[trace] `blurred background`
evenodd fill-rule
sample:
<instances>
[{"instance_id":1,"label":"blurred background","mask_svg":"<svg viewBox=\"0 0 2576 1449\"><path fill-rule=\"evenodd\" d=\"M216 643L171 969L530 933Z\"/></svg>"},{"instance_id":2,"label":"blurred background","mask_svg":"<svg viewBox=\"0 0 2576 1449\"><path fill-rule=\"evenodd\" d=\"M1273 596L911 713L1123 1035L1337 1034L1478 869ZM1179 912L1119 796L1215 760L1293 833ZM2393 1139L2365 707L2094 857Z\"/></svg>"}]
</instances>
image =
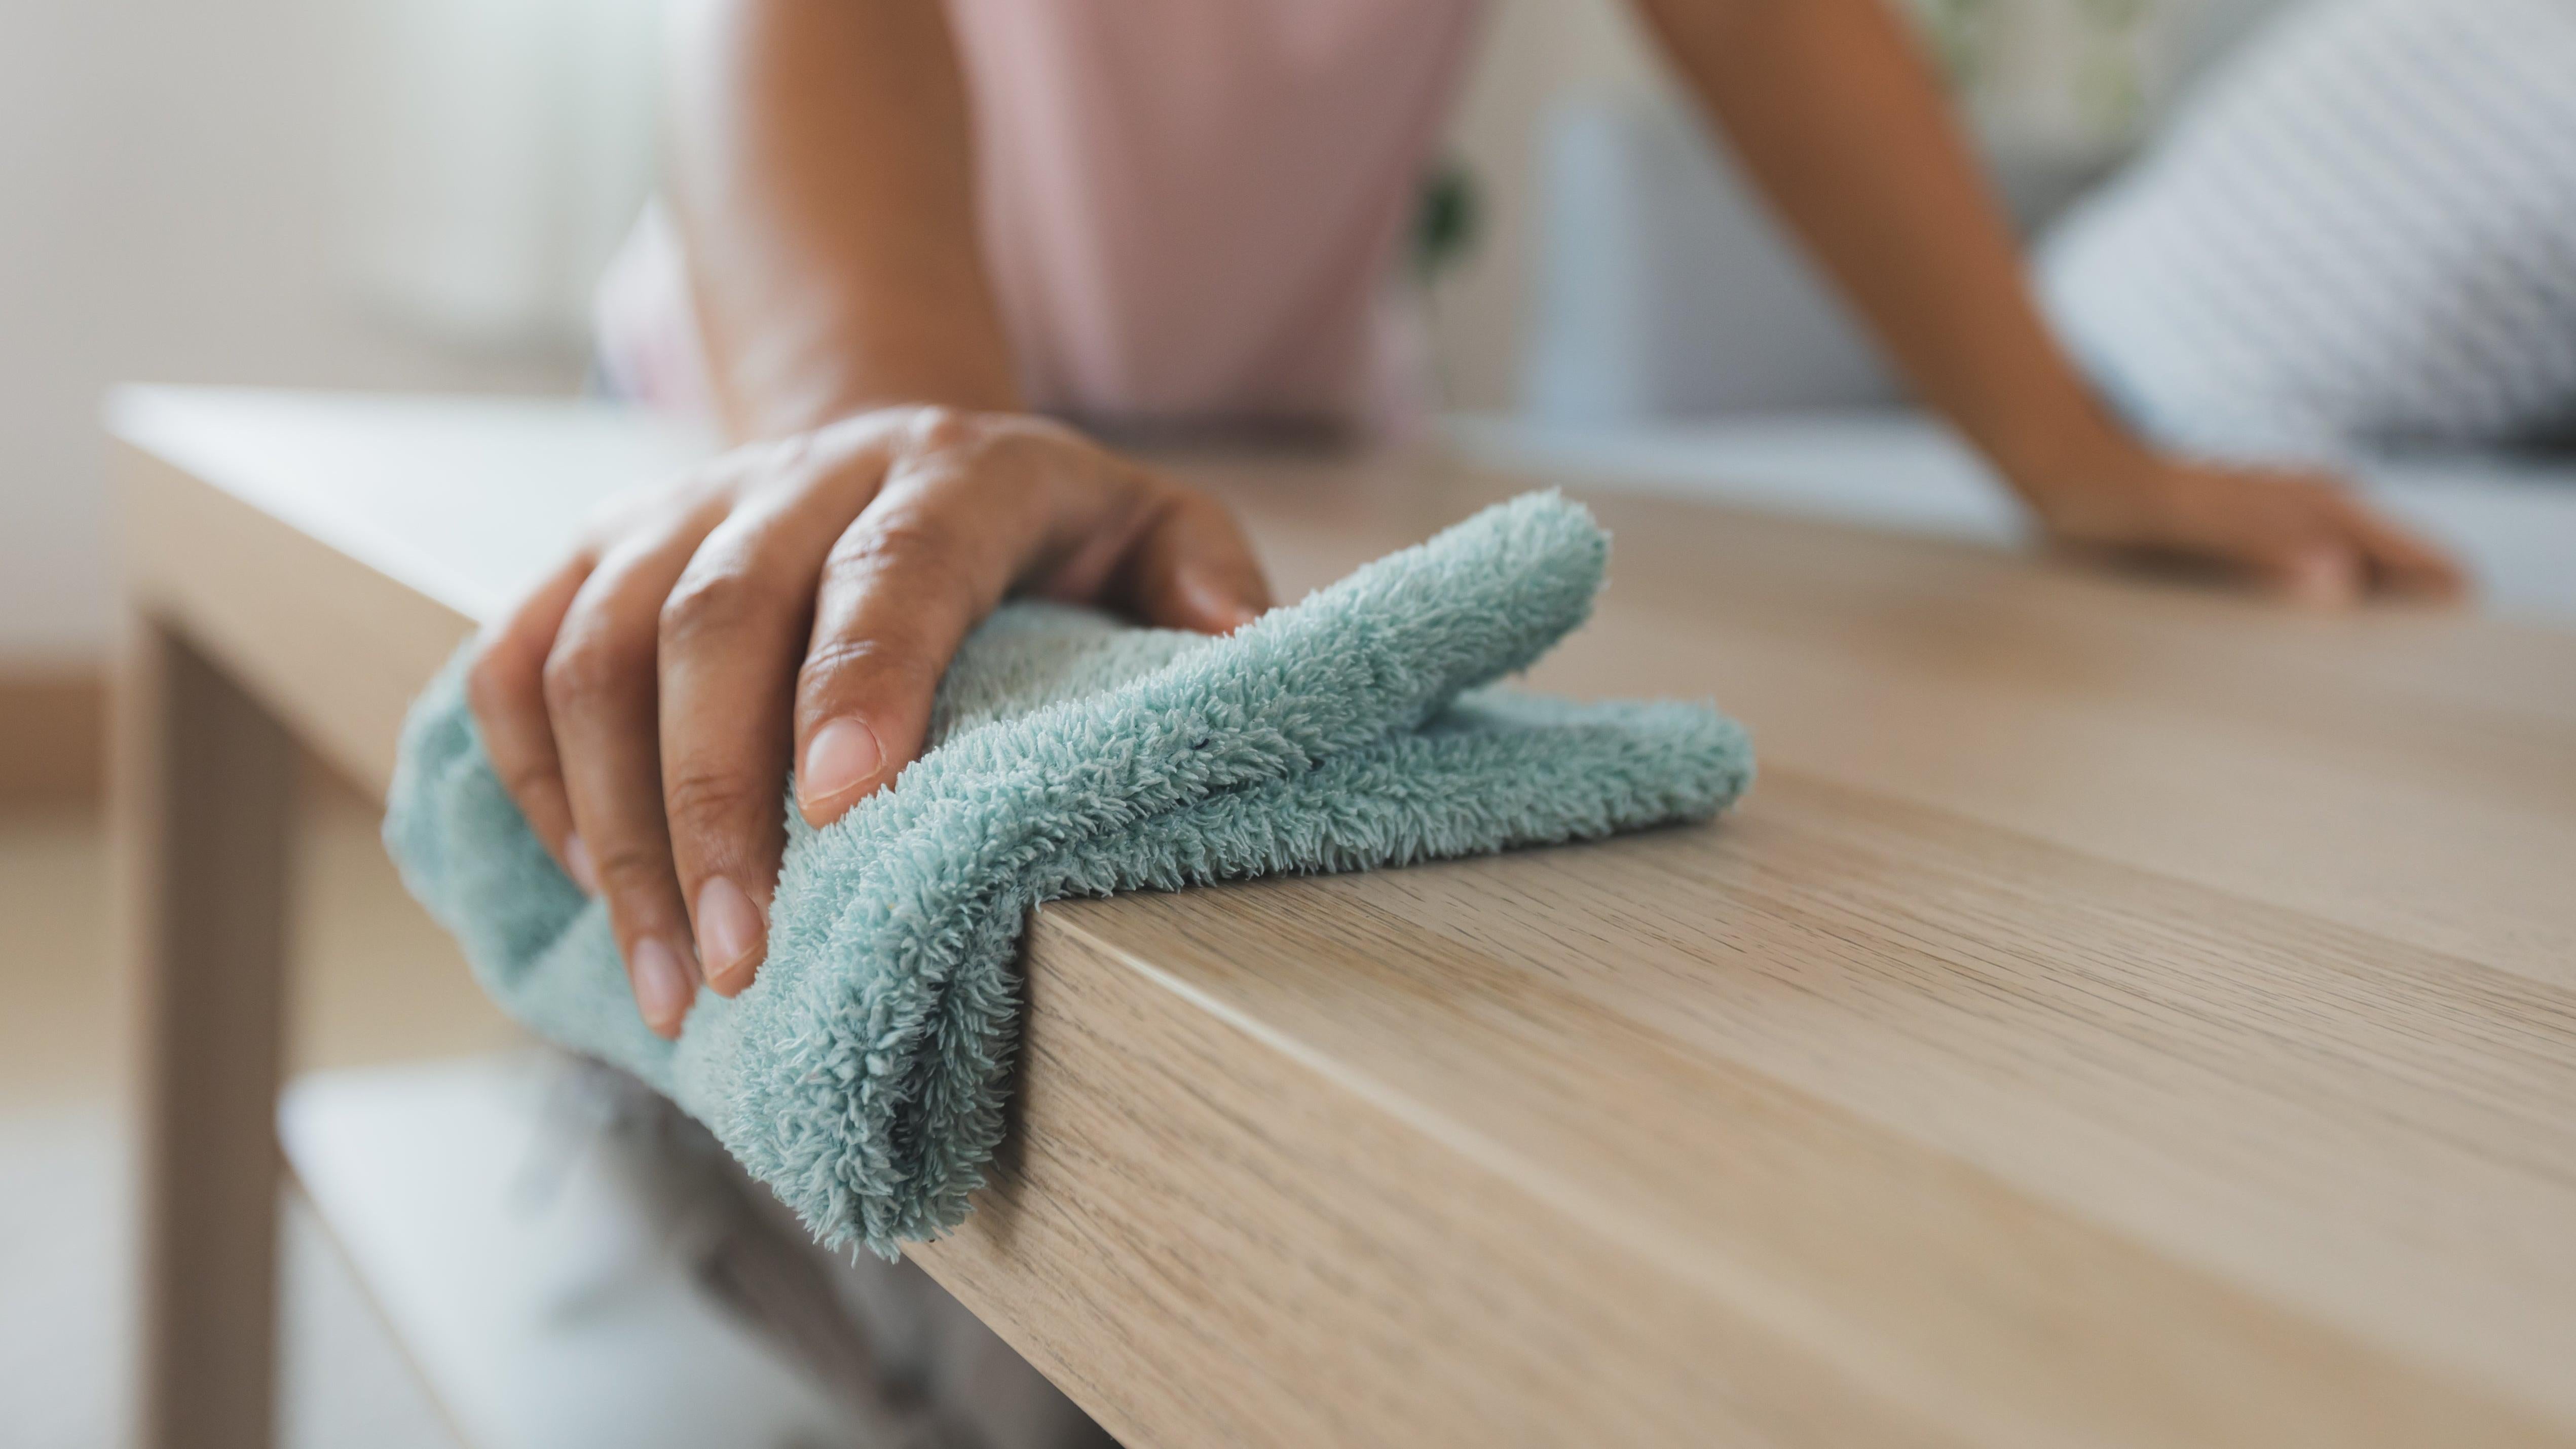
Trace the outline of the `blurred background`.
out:
<instances>
[{"instance_id":1,"label":"blurred background","mask_svg":"<svg viewBox=\"0 0 2576 1449\"><path fill-rule=\"evenodd\" d=\"M0 780L0 1089L0 1437L17 1446L114 1443L120 1420L124 1160L114 1103L121 1072L97 815L102 673L115 636L99 400L122 380L561 395L583 387L592 286L654 182L659 20L642 0L0 0ZM1972 537L2011 538L2020 524L1968 458L1919 418L1703 135L1616 0L1498 0L1426 204L1420 260L1452 439L1469 451L1548 460L1629 486L1702 492ZM1912 0L1913 11L1958 88L2017 221L2041 247L2190 109L2281 8L2274 0ZM308 1066L381 1060L371 1023L401 1019L403 1052L460 1050L509 1040L375 853L368 805L317 779L302 875L297 1055ZM2576 495L2561 455L2519 447L2412 457L2368 471L2374 490L2472 557L2491 608L2576 620ZM290 1240L288 1428L297 1443L453 1443L318 1236L301 1226ZM2066 240L2049 301L2065 317L2086 305L2081 239ZM2576 219L2543 216L2563 260Z\"/></svg>"},{"instance_id":2,"label":"blurred background","mask_svg":"<svg viewBox=\"0 0 2576 1449\"><path fill-rule=\"evenodd\" d=\"M87 664L110 631L97 402L116 380L487 391L568 391L584 375L590 286L653 182L658 25L653 6L630 0L243 0L212 7L161 0L11 1L0 18L0 421L0 668ZM1763 242L1760 218L1720 180L1680 102L1616 0L1507 0L1492 11L1481 60L1456 113L1452 145L1474 212L1460 250L1436 277L1435 346L1453 405L1503 411L1520 401L1546 224L1550 156L1624 129L1660 163L1709 168L1706 188L1667 199L1673 215L1703 227L1736 218ZM1924 13L2034 221L2133 144L2180 84L2264 11L2268 0L1922 0ZM1840 337L1784 369L1811 390L1706 380L1654 405L1688 411L1860 396L1834 366L1874 380L1861 349ZM1733 294L1747 313L1795 314L1774 292L1804 277L1776 250L1729 246L1708 254L1693 293ZM1746 359L1771 351L1764 336L1737 336ZM1660 174L1638 189L1671 194Z\"/></svg>"}]
</instances>

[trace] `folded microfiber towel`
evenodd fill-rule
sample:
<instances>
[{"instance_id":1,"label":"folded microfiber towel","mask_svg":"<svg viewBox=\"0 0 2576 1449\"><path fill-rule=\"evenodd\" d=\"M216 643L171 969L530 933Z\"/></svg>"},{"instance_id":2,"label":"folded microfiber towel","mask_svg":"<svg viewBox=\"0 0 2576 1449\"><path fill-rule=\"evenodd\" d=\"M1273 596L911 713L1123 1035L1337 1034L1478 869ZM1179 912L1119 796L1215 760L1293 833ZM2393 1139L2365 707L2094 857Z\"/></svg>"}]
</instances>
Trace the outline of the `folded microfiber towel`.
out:
<instances>
[{"instance_id":1,"label":"folded microfiber towel","mask_svg":"<svg viewBox=\"0 0 2576 1449\"><path fill-rule=\"evenodd\" d=\"M702 1121L829 1246L860 1242L885 1255L961 1222L998 1141L1019 997L1016 949L1031 907L1057 897L1408 863L1579 839L1714 814L1748 785L1753 764L1743 730L1707 706L1675 703L1577 704L1483 686L1527 666L1585 618L1602 580L1608 540L1582 509L1549 492L1503 504L1222 638L1132 627L1090 611L1026 601L1005 606L967 639L939 688L927 749L893 784L818 831L787 810L790 838L772 909L768 954L754 984L732 1001L702 992L675 1043L650 1034L635 1009L604 911L558 870L496 779L463 697L461 657L424 695L407 723L384 835L412 890L460 940L482 986L536 1033L629 1070Z\"/></svg>"}]
</instances>

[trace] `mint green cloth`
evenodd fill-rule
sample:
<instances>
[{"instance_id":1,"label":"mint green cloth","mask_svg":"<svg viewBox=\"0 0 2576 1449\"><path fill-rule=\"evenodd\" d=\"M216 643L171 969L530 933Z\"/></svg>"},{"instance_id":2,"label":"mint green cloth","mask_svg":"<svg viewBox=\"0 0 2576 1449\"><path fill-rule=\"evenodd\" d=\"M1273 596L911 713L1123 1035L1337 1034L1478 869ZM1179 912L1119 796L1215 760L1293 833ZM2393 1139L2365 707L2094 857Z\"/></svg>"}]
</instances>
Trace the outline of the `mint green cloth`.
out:
<instances>
[{"instance_id":1,"label":"mint green cloth","mask_svg":"<svg viewBox=\"0 0 2576 1449\"><path fill-rule=\"evenodd\" d=\"M966 641L940 688L927 751L892 786L817 832L788 812L790 840L773 904L769 953L754 984L732 1001L702 992L676 1044L653 1036L639 1020L603 909L560 873L496 779L463 697L460 659L420 699L407 726L384 835L413 891L458 938L487 992L536 1033L629 1070L701 1120L829 1246L861 1242L884 1255L961 1222L998 1141L1020 995L1015 952L1031 907L1050 899L1304 872L1374 868L1582 839L1714 814L1748 785L1753 764L1743 730L1707 706L1673 703L1576 704L1484 686L1526 667L1585 618L1603 577L1608 541L1583 510L1550 492L1498 506L1221 639L1128 626L1090 611L1029 602L1006 605Z\"/></svg>"}]
</instances>

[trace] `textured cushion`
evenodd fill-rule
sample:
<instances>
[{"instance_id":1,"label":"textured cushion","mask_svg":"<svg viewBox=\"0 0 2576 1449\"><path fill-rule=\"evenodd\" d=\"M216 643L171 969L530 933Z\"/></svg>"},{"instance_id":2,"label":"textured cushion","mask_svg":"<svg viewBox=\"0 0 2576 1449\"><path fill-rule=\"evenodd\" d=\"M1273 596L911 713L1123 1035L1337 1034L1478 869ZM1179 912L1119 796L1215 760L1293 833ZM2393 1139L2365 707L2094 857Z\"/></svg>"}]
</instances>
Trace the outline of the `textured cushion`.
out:
<instances>
[{"instance_id":1,"label":"textured cushion","mask_svg":"<svg viewBox=\"0 0 2576 1449\"><path fill-rule=\"evenodd\" d=\"M542 1035L626 1068L700 1118L829 1245L861 1241L882 1254L958 1223L997 1143L1019 993L1013 960L1029 908L1047 899L1292 872L1360 869L1572 840L1715 813L1750 781L1751 754L1740 727L1702 705L1569 703L1483 687L1528 665L1586 616L1603 574L1607 539L1577 506L1545 493L1495 508L1222 639L1128 627L1092 612L1030 603L1008 605L968 639L939 690L930 749L891 786L819 832L789 816L791 840L773 905L769 954L754 985L732 1001L702 992L675 1044L649 1034L634 1008L604 912L559 872L493 776L452 666L413 711L392 796L385 838L414 891L457 936L483 985L510 1014Z\"/></svg>"},{"instance_id":2,"label":"textured cushion","mask_svg":"<svg viewBox=\"0 0 2576 1449\"><path fill-rule=\"evenodd\" d=\"M2167 441L2209 453L2330 460L2379 444L2506 444L2560 432L2576 417L2576 5L2566 0L2314 0L2283 15L2218 72L2141 162L2047 237L2039 261L2044 300L2077 353L2142 425Z\"/></svg>"}]
</instances>

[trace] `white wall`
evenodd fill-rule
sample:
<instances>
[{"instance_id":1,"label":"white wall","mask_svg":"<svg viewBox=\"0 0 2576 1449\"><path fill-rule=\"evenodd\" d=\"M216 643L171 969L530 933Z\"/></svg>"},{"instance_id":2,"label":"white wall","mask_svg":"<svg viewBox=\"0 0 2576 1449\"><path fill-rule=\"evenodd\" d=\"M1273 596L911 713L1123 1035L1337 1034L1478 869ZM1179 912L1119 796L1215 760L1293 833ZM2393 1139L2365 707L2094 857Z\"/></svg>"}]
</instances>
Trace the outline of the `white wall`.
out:
<instances>
[{"instance_id":1,"label":"white wall","mask_svg":"<svg viewBox=\"0 0 2576 1449\"><path fill-rule=\"evenodd\" d=\"M517 390L570 388L578 372L568 356L458 356L363 315L339 276L341 143L346 131L352 0L0 0L0 662L92 657L110 635L111 599L97 406L102 390L116 380L209 381L366 388Z\"/></svg>"}]
</instances>

